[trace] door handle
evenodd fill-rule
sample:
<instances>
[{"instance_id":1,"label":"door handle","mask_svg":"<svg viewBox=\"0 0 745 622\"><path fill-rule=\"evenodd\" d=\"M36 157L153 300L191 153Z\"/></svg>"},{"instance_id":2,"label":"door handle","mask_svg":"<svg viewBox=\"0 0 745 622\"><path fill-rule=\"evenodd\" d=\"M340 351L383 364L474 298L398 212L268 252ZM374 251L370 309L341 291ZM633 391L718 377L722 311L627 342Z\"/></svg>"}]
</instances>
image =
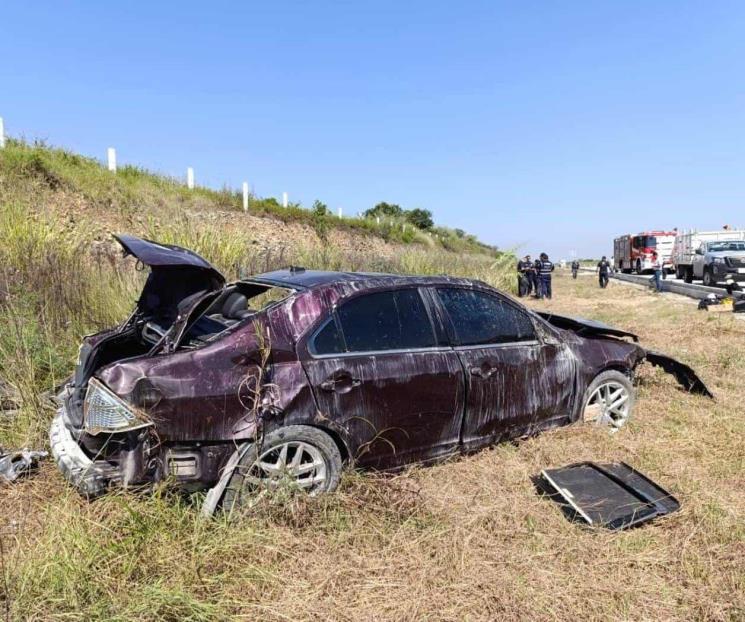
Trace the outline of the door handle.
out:
<instances>
[{"instance_id":1,"label":"door handle","mask_svg":"<svg viewBox=\"0 0 745 622\"><path fill-rule=\"evenodd\" d=\"M487 379L496 373L498 368L495 366L485 366L481 367L471 367L469 371L473 375L481 377L483 379Z\"/></svg>"},{"instance_id":2,"label":"door handle","mask_svg":"<svg viewBox=\"0 0 745 622\"><path fill-rule=\"evenodd\" d=\"M320 383L319 388L325 391L341 393L345 393L361 385L361 380L347 376L343 376L341 377L329 379Z\"/></svg>"}]
</instances>

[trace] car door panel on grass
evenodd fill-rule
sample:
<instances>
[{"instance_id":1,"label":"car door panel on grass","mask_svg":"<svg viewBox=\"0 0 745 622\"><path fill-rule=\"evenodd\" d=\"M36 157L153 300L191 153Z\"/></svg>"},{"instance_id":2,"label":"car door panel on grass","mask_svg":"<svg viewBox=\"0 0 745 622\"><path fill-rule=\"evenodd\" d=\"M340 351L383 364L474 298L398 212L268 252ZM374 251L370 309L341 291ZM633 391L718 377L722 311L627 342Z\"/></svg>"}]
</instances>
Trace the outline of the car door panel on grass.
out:
<instances>
[{"instance_id":1,"label":"car door panel on grass","mask_svg":"<svg viewBox=\"0 0 745 622\"><path fill-rule=\"evenodd\" d=\"M437 295L450 321L449 331L454 348L466 372L467 384L466 410L462 434L464 448L469 449L504 438L519 436L541 426L542 422L570 414L574 393L576 366L573 355L563 344L544 342L537 333L529 315L505 298L474 289L446 287L437 289Z\"/></svg>"},{"instance_id":2,"label":"car door panel on grass","mask_svg":"<svg viewBox=\"0 0 745 622\"><path fill-rule=\"evenodd\" d=\"M438 345L427 309L418 290L409 288L359 295L340 303L337 310L313 333L308 343L309 357L303 361L322 416L330 418L347 430L348 438L355 439L354 458L358 464L382 468L390 468L414 460L425 460L455 451L458 446L464 403L464 374L458 357L450 348Z\"/></svg>"}]
</instances>

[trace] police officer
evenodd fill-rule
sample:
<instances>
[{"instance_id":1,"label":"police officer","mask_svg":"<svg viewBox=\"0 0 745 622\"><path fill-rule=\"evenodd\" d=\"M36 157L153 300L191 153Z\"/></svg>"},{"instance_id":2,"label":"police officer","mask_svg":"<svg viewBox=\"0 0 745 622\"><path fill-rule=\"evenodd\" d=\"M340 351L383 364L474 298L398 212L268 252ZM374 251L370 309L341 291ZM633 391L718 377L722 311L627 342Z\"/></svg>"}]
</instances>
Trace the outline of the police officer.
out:
<instances>
[{"instance_id":1,"label":"police officer","mask_svg":"<svg viewBox=\"0 0 745 622\"><path fill-rule=\"evenodd\" d=\"M598 261L596 272L597 271L599 278L599 284L601 288L606 288L608 283L609 277L610 267L610 263L607 261L606 256L603 256L599 263Z\"/></svg>"},{"instance_id":2,"label":"police officer","mask_svg":"<svg viewBox=\"0 0 745 622\"><path fill-rule=\"evenodd\" d=\"M578 271L580 267L579 261L575 259L575 260L572 261L571 266L572 275L573 279L577 279Z\"/></svg>"},{"instance_id":3,"label":"police officer","mask_svg":"<svg viewBox=\"0 0 745 622\"><path fill-rule=\"evenodd\" d=\"M517 262L518 280L518 296L521 297L529 295L532 290L532 283L531 274L533 265L528 254L522 259Z\"/></svg>"},{"instance_id":4,"label":"police officer","mask_svg":"<svg viewBox=\"0 0 745 622\"><path fill-rule=\"evenodd\" d=\"M554 269L554 264L549 259L548 255L545 253L541 253L540 258L537 262L539 285L539 297L551 299L552 297L552 273Z\"/></svg>"}]
</instances>

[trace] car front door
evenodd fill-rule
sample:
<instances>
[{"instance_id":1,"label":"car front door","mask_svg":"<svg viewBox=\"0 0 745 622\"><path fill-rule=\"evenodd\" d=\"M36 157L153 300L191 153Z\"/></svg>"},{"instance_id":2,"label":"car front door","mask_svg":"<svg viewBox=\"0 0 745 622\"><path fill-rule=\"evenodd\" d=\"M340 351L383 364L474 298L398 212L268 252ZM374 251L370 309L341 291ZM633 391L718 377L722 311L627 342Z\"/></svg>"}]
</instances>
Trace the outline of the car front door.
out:
<instances>
[{"instance_id":1,"label":"car front door","mask_svg":"<svg viewBox=\"0 0 745 622\"><path fill-rule=\"evenodd\" d=\"M344 430L356 464L385 468L432 458L454 452L458 447L463 414L465 381L462 367L457 354L448 345L440 344L431 315L417 287L361 294L339 303L334 311L310 336L301 357L315 395L321 419L328 417Z\"/></svg>"},{"instance_id":2,"label":"car front door","mask_svg":"<svg viewBox=\"0 0 745 622\"><path fill-rule=\"evenodd\" d=\"M437 289L437 296L449 321L449 331L453 346L463 365L467 380L466 411L461 438L465 449L529 433L552 419L569 416L573 402L576 371L575 359L565 344L556 339L543 339L538 333L531 317L523 308L498 293L466 288L445 287Z\"/></svg>"}]
</instances>

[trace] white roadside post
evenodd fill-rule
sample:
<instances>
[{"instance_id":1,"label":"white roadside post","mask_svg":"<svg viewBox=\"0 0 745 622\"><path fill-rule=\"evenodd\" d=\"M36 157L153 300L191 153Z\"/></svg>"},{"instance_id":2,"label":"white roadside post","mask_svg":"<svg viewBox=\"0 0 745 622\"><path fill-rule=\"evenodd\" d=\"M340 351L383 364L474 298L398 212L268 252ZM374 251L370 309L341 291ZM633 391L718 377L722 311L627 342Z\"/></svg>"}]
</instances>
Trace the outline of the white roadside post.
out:
<instances>
[{"instance_id":1,"label":"white roadside post","mask_svg":"<svg viewBox=\"0 0 745 622\"><path fill-rule=\"evenodd\" d=\"M284 208L287 208L288 206L288 194L287 192L283 192L282 199L282 204Z\"/></svg>"},{"instance_id":2,"label":"white roadside post","mask_svg":"<svg viewBox=\"0 0 745 622\"><path fill-rule=\"evenodd\" d=\"M112 172L116 172L117 168L116 159L116 149L110 146L107 150L107 158L108 170Z\"/></svg>"},{"instance_id":3,"label":"white roadside post","mask_svg":"<svg viewBox=\"0 0 745 622\"><path fill-rule=\"evenodd\" d=\"M380 224L380 216L376 216L376 220L378 227Z\"/></svg>"},{"instance_id":4,"label":"white roadside post","mask_svg":"<svg viewBox=\"0 0 745 622\"><path fill-rule=\"evenodd\" d=\"M338 209L338 218L342 219L342 209L340 206Z\"/></svg>"},{"instance_id":5,"label":"white roadside post","mask_svg":"<svg viewBox=\"0 0 745 622\"><path fill-rule=\"evenodd\" d=\"M188 167L187 170L187 185L188 189L193 189L194 187L194 171L192 167Z\"/></svg>"},{"instance_id":6,"label":"white roadside post","mask_svg":"<svg viewBox=\"0 0 745 622\"><path fill-rule=\"evenodd\" d=\"M248 211L249 188L249 187L247 182L243 182L242 187L243 205L243 209L244 211Z\"/></svg>"},{"instance_id":7,"label":"white roadside post","mask_svg":"<svg viewBox=\"0 0 745 622\"><path fill-rule=\"evenodd\" d=\"M4 148L5 146L5 141L4 124L3 119L4 118L0 117L0 148Z\"/></svg>"}]
</instances>

